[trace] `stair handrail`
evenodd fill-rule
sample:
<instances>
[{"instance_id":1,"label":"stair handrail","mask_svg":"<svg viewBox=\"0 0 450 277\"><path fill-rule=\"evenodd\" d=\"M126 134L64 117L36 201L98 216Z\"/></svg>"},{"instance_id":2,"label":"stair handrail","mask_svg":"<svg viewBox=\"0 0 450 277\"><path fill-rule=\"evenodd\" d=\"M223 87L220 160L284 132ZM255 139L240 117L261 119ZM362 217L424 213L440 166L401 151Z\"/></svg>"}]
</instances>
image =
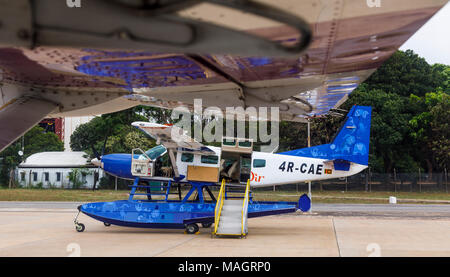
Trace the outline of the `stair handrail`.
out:
<instances>
[{"instance_id":1,"label":"stair handrail","mask_svg":"<svg viewBox=\"0 0 450 277\"><path fill-rule=\"evenodd\" d=\"M218 233L217 232L218 227L221 213L223 207L224 197L225 183L225 179L222 179L222 183L220 189L218 198L216 203L215 212L214 230L214 234Z\"/></svg>"},{"instance_id":2,"label":"stair handrail","mask_svg":"<svg viewBox=\"0 0 450 277\"><path fill-rule=\"evenodd\" d=\"M242 211L241 232L242 235L246 235L247 231L246 225L247 225L248 206L249 198L250 184L250 180L248 179L246 186L246 188L243 202ZM245 231L244 229L245 227Z\"/></svg>"}]
</instances>

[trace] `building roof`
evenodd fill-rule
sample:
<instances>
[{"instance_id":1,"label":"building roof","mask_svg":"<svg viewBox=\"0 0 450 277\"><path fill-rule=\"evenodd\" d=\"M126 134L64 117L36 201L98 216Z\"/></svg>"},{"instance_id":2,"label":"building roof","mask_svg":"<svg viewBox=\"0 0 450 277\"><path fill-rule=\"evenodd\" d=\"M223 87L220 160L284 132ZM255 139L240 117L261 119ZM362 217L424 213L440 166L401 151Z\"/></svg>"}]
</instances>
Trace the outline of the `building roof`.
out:
<instances>
[{"instance_id":1,"label":"building roof","mask_svg":"<svg viewBox=\"0 0 450 277\"><path fill-rule=\"evenodd\" d=\"M36 168L43 167L78 167L91 166L92 164L84 156L89 157L85 152L39 152L41 153L36 153L30 156L23 162L18 167L32 167Z\"/></svg>"}]
</instances>

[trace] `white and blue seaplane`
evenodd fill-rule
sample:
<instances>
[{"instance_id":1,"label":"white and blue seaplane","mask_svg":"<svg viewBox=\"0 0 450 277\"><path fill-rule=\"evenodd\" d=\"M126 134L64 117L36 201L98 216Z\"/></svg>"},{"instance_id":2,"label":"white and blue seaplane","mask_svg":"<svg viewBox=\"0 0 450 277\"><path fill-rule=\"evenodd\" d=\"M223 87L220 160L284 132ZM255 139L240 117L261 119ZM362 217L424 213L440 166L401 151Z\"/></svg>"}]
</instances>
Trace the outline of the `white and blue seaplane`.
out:
<instances>
[{"instance_id":1,"label":"white and blue seaplane","mask_svg":"<svg viewBox=\"0 0 450 277\"><path fill-rule=\"evenodd\" d=\"M354 175L368 167L368 161L371 115L371 107L361 106L352 106L343 125L331 143L279 153L253 152L253 142L247 139L233 138L224 138L221 147L206 146L175 130L182 138L173 139L174 129L179 127L145 122L135 122L131 124L156 139L159 145L147 151L134 148L131 154L111 154L102 156L91 161L113 176L134 180L128 199L109 202L88 203L78 207L79 212L75 220L76 230L82 232L86 227L77 220L80 212L102 222L107 226L112 225L149 228L166 228L185 229L186 233L193 234L199 232L199 224L207 229L214 224L211 232L215 235L231 235L244 236L248 235L247 218L295 212L299 209L306 212L310 207L310 200L306 194L301 197L298 202L280 202L254 201L251 192L253 188L338 178ZM182 192L181 186L190 188L186 194ZM218 196L213 193L219 187Z\"/></svg>"}]
</instances>

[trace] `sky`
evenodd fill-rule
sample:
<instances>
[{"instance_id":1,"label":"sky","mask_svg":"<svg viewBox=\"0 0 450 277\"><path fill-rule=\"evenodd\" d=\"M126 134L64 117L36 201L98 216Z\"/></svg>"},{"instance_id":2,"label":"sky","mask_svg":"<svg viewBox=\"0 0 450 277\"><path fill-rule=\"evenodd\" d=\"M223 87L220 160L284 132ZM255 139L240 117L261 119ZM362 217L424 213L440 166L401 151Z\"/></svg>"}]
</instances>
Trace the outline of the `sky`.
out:
<instances>
[{"instance_id":1,"label":"sky","mask_svg":"<svg viewBox=\"0 0 450 277\"><path fill-rule=\"evenodd\" d=\"M411 49L420 56L424 58L429 64L440 63L450 65L450 2L449 2L437 13L420 29L407 41L401 46L400 50L404 50Z\"/></svg>"}]
</instances>

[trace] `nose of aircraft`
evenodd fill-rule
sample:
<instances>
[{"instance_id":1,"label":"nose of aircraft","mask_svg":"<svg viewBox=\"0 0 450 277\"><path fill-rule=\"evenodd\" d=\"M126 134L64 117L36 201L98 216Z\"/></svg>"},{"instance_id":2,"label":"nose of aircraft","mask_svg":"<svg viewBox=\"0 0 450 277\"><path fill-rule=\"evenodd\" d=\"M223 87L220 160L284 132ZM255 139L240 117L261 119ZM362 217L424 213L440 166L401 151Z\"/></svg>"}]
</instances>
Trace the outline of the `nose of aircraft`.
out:
<instances>
[{"instance_id":1,"label":"nose of aircraft","mask_svg":"<svg viewBox=\"0 0 450 277\"><path fill-rule=\"evenodd\" d=\"M99 167L103 168L103 163L101 162L101 158L100 160L96 158L95 158L91 160L91 163L95 165L96 166L101 166Z\"/></svg>"}]
</instances>

